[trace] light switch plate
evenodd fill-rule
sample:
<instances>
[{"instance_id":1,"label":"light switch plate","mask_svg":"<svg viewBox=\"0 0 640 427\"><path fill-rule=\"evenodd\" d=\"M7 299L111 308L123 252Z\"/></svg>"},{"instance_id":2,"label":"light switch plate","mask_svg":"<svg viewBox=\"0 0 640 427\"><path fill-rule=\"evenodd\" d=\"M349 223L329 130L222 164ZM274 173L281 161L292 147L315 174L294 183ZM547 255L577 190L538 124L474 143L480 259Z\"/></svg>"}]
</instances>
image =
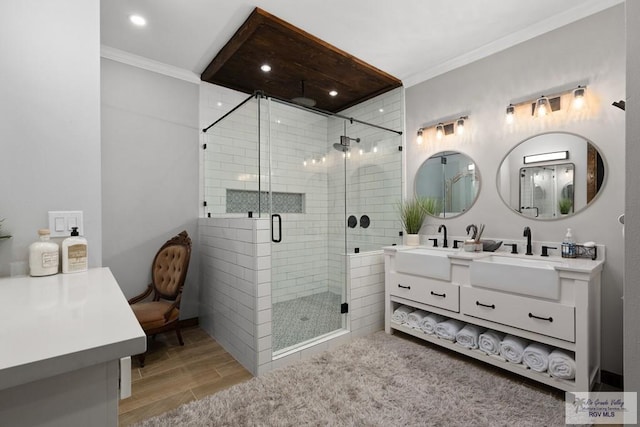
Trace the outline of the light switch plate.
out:
<instances>
[{"instance_id":1,"label":"light switch plate","mask_svg":"<svg viewBox=\"0 0 640 427\"><path fill-rule=\"evenodd\" d=\"M70 236L73 227L78 227L79 236L84 236L83 223L83 211L48 211L49 221L49 228L51 233L50 237L66 237Z\"/></svg>"}]
</instances>

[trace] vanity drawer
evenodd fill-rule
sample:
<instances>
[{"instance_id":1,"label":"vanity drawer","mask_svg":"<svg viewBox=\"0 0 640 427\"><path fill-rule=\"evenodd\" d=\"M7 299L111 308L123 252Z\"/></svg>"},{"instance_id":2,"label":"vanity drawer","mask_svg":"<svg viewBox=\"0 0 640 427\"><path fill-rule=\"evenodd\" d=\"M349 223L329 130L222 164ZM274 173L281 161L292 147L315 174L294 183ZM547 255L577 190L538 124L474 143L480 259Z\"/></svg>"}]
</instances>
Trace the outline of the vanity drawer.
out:
<instances>
[{"instance_id":1,"label":"vanity drawer","mask_svg":"<svg viewBox=\"0 0 640 427\"><path fill-rule=\"evenodd\" d=\"M575 342L575 308L571 306L540 300L469 287L463 287L461 291L460 302L462 314L503 324L568 341Z\"/></svg>"},{"instance_id":2,"label":"vanity drawer","mask_svg":"<svg viewBox=\"0 0 640 427\"><path fill-rule=\"evenodd\" d=\"M390 272L390 276L389 291L391 295L397 296L455 312L459 312L459 285L438 280L394 272Z\"/></svg>"}]
</instances>

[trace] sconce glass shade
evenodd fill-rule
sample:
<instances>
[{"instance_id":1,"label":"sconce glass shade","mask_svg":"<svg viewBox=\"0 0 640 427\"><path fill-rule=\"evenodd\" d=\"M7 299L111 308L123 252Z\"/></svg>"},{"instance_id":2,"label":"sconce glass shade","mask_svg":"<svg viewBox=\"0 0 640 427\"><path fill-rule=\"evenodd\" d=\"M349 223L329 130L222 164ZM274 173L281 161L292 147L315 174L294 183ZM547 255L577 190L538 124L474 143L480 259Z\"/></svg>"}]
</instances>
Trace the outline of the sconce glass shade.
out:
<instances>
[{"instance_id":1,"label":"sconce glass shade","mask_svg":"<svg viewBox=\"0 0 640 427\"><path fill-rule=\"evenodd\" d=\"M460 135L464 134L465 121L466 120L462 117L458 119L456 123L456 132L459 136Z\"/></svg>"},{"instance_id":2,"label":"sconce glass shade","mask_svg":"<svg viewBox=\"0 0 640 427\"><path fill-rule=\"evenodd\" d=\"M551 113L551 106L548 98L544 96L541 96L541 97L537 99L534 110L534 116L537 117L543 117Z\"/></svg>"},{"instance_id":3,"label":"sconce glass shade","mask_svg":"<svg viewBox=\"0 0 640 427\"><path fill-rule=\"evenodd\" d=\"M506 122L509 124L513 123L515 114L515 106L512 104L510 104L506 109Z\"/></svg>"},{"instance_id":4,"label":"sconce glass shade","mask_svg":"<svg viewBox=\"0 0 640 427\"><path fill-rule=\"evenodd\" d=\"M419 128L417 132L417 136L416 143L418 144L422 144L423 140L423 128Z\"/></svg>"},{"instance_id":5,"label":"sconce glass shade","mask_svg":"<svg viewBox=\"0 0 640 427\"><path fill-rule=\"evenodd\" d=\"M444 127L443 123L439 123L436 127L436 138L441 140L444 135Z\"/></svg>"},{"instance_id":6,"label":"sconce glass shade","mask_svg":"<svg viewBox=\"0 0 640 427\"><path fill-rule=\"evenodd\" d=\"M585 105L585 92L586 88L583 86L578 86L573 92L573 99L572 104L573 108L578 109L582 109Z\"/></svg>"}]
</instances>

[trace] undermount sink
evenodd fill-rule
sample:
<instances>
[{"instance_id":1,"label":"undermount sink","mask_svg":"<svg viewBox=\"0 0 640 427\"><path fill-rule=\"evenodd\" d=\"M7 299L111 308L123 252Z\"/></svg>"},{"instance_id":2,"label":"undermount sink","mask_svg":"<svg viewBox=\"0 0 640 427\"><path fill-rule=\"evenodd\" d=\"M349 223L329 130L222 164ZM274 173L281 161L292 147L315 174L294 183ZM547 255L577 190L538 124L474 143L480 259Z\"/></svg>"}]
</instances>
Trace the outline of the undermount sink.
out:
<instances>
[{"instance_id":1,"label":"undermount sink","mask_svg":"<svg viewBox=\"0 0 640 427\"><path fill-rule=\"evenodd\" d=\"M542 259L535 259L494 255L485 258L477 259L470 264L470 281L472 286L487 288L530 296L552 299L558 299L560 288L559 278L555 267L563 264L558 261Z\"/></svg>"},{"instance_id":2,"label":"undermount sink","mask_svg":"<svg viewBox=\"0 0 640 427\"><path fill-rule=\"evenodd\" d=\"M455 249L439 248L418 248L414 249L397 251L395 263L396 271L416 275L449 281L451 278L451 265L448 255L459 251Z\"/></svg>"}]
</instances>

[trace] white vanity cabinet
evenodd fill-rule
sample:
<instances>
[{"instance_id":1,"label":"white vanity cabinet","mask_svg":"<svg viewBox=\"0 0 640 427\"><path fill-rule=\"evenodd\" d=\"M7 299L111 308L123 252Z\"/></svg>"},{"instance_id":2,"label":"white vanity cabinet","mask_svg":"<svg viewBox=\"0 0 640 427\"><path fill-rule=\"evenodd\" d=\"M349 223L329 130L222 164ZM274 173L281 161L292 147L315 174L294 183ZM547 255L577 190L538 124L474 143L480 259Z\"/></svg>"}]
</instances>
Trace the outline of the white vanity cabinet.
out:
<instances>
[{"instance_id":1,"label":"white vanity cabinet","mask_svg":"<svg viewBox=\"0 0 640 427\"><path fill-rule=\"evenodd\" d=\"M552 258L553 269L557 272L558 279L553 299L527 295L527 291L515 285L511 290L508 286L472 285L471 266L473 262L485 262L490 253L451 252L447 254L450 261L450 281L429 276L428 263L421 266L420 273L406 267L404 262L396 263L398 253L416 250L406 246L385 247L385 329L387 333L400 331L518 374L566 391L589 391L599 379L600 369L600 301L601 273L604 260ZM479 350L470 350L455 343L393 321L392 317L394 310L402 305L408 306L516 336L573 352L575 356L576 368L576 380L563 380L530 370L525 365L510 363L499 357L487 355ZM599 250L602 258L605 250Z\"/></svg>"}]
</instances>

